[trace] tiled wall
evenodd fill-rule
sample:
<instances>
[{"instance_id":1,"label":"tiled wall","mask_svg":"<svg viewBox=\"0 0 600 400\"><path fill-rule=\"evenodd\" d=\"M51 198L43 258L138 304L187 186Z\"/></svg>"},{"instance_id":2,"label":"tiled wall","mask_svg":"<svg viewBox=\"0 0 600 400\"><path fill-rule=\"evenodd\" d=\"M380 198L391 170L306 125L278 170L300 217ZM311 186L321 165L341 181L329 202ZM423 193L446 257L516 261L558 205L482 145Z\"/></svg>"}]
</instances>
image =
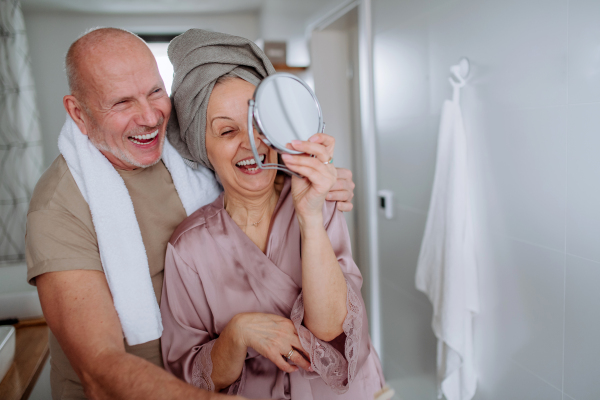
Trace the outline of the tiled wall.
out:
<instances>
[{"instance_id":1,"label":"tiled wall","mask_svg":"<svg viewBox=\"0 0 600 400\"><path fill-rule=\"evenodd\" d=\"M451 95L448 68L465 55L471 61L472 73L461 97L470 151L469 160L472 173L481 302L481 312L475 323L475 340L480 385L475 399L600 400L600 179L600 0L374 0L374 54L379 188L394 190L396 218L390 221L380 219L384 349L385 372L405 400L435 399L435 339L430 329L431 309L426 297L414 289L414 275L432 185L439 118L442 101Z\"/></svg>"}]
</instances>

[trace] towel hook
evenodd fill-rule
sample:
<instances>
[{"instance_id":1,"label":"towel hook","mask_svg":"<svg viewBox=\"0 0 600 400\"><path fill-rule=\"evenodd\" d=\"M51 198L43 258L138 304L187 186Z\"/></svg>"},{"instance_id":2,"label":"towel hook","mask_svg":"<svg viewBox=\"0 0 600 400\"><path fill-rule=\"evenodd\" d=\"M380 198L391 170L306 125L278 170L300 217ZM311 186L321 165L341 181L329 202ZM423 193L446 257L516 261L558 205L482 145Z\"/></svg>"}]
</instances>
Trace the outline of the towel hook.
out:
<instances>
[{"instance_id":1,"label":"towel hook","mask_svg":"<svg viewBox=\"0 0 600 400\"><path fill-rule=\"evenodd\" d=\"M466 84L466 78L468 77L470 70L470 63L467 57L462 57L459 61L459 63L450 67L451 76L449 77L449 81L453 88L453 101L458 103L459 99L459 92L460 88Z\"/></svg>"}]
</instances>

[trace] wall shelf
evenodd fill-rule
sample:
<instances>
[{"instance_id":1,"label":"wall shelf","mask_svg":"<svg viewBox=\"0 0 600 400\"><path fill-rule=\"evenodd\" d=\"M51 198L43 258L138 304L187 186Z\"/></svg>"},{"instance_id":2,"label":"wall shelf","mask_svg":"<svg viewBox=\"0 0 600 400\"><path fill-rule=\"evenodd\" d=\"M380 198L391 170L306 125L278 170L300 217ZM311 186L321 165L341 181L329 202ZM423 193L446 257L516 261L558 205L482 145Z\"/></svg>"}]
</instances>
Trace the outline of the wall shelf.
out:
<instances>
[{"instance_id":1,"label":"wall shelf","mask_svg":"<svg viewBox=\"0 0 600 400\"><path fill-rule=\"evenodd\" d=\"M307 67L288 66L285 64L273 64L274 67L277 72L301 72L305 71L309 68Z\"/></svg>"}]
</instances>

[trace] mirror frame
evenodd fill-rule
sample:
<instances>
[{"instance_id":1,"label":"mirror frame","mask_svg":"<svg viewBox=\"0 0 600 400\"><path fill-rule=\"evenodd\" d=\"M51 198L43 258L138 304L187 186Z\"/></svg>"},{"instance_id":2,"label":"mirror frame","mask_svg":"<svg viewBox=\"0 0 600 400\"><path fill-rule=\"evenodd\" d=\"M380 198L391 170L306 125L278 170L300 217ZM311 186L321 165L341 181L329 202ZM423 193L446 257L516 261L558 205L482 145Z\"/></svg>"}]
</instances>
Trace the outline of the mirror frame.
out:
<instances>
[{"instance_id":1,"label":"mirror frame","mask_svg":"<svg viewBox=\"0 0 600 400\"><path fill-rule=\"evenodd\" d=\"M275 73L262 80L257 86L254 92L253 97L249 102L248 113L248 132L252 151L258 167L262 169L276 169L301 178L301 176L293 172L286 167L280 164L266 163L261 163L254 138L253 127L256 126L260 139L267 145L279 153L297 154L304 154L301 152L279 147L274 144L279 142L268 137L270 136L265 131L258 112L259 105L256 100L264 88L263 83L273 80L279 77L283 77L290 78L300 83L308 91L315 103L318 113L319 122L317 132L314 133L323 133L325 126L321 106L313 90L301 79L296 76L289 73Z\"/></svg>"}]
</instances>

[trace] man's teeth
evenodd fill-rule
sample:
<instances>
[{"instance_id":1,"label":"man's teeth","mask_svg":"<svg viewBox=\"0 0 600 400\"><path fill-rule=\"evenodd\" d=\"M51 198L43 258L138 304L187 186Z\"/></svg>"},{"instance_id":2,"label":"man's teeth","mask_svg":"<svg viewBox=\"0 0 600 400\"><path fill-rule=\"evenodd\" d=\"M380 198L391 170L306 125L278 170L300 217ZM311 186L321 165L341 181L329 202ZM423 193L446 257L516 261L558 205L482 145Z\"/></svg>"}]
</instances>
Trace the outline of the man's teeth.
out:
<instances>
[{"instance_id":1,"label":"man's teeth","mask_svg":"<svg viewBox=\"0 0 600 400\"><path fill-rule=\"evenodd\" d=\"M134 136L129 137L129 139L135 143L141 144L145 144L138 141L139 140L150 140L155 138L158 134L158 128L156 131L144 135L140 135Z\"/></svg>"},{"instance_id":2,"label":"man's teeth","mask_svg":"<svg viewBox=\"0 0 600 400\"><path fill-rule=\"evenodd\" d=\"M235 164L238 166L243 166L256 164L256 162L254 158L249 159L243 160ZM265 158L265 155L261 155L260 157L260 161L263 162ZM248 168L248 170L252 171L257 169L258 167L254 168Z\"/></svg>"}]
</instances>

